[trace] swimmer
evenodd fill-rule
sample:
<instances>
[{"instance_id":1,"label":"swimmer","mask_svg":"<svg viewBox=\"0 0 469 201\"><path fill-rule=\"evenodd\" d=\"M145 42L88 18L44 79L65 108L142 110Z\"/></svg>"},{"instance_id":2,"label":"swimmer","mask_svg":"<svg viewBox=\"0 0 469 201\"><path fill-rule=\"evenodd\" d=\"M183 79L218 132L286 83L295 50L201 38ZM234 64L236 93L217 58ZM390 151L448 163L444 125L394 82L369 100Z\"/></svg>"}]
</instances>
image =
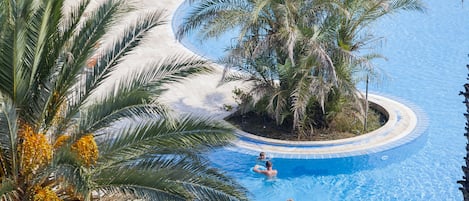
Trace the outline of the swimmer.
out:
<instances>
[{"instance_id":1,"label":"swimmer","mask_svg":"<svg viewBox=\"0 0 469 201\"><path fill-rule=\"evenodd\" d=\"M258 173L263 174L269 177L275 177L277 174L278 173L277 170L273 169L273 165L271 161L266 161L265 166L266 164L266 170L262 170L258 169L261 167L259 165L255 165L253 169L253 171Z\"/></svg>"},{"instance_id":2,"label":"swimmer","mask_svg":"<svg viewBox=\"0 0 469 201\"><path fill-rule=\"evenodd\" d=\"M265 152L260 152L258 159L259 160L266 160Z\"/></svg>"},{"instance_id":3,"label":"swimmer","mask_svg":"<svg viewBox=\"0 0 469 201\"><path fill-rule=\"evenodd\" d=\"M257 158L256 163L259 165L263 165L265 162L266 161L270 160L270 157L267 157L265 153L266 152L260 152L259 156Z\"/></svg>"}]
</instances>

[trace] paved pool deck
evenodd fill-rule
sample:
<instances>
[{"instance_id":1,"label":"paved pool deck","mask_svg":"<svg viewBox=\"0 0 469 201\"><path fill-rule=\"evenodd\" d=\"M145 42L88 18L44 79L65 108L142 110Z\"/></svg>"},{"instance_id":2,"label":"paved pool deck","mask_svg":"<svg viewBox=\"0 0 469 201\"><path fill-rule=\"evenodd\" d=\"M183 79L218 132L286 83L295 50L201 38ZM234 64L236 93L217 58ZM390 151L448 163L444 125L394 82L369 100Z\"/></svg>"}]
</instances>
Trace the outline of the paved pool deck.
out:
<instances>
[{"instance_id":1,"label":"paved pool deck","mask_svg":"<svg viewBox=\"0 0 469 201\"><path fill-rule=\"evenodd\" d=\"M383 107L389 113L388 122L381 128L372 132L352 138L340 140L315 142L297 142L269 139L255 136L237 129L238 140L233 142L234 146L233 150L249 154L257 155L261 150L277 158L333 158L353 156L374 153L391 149L411 141L418 137L422 132L424 118L406 105L393 99L370 93L369 100ZM247 87L240 82L235 82L219 86L219 82L223 68L214 64L215 70L212 74L197 76L174 86L160 99L180 113L191 113L195 115L210 116L216 119L221 120L232 113L223 109L224 105L236 106L232 91L236 87ZM151 1L139 0L141 8L151 10L159 9L164 11L167 23L156 28L147 38L145 44L128 59L133 62L123 65L134 66L138 64L143 65L143 61L148 59L157 60L173 55L187 55L198 56L176 40L171 22L172 16L183 0L165 0ZM120 71L119 75L125 75L127 71Z\"/></svg>"}]
</instances>

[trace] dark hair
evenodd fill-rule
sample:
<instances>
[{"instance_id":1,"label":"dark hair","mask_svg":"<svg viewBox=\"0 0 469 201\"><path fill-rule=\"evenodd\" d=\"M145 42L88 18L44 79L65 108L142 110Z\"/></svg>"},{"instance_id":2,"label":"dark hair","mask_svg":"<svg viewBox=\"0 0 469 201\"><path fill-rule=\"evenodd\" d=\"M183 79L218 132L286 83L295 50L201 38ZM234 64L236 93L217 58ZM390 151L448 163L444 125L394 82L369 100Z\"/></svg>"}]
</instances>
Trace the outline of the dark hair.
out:
<instances>
[{"instance_id":1,"label":"dark hair","mask_svg":"<svg viewBox=\"0 0 469 201\"><path fill-rule=\"evenodd\" d=\"M268 167L272 167L272 162L270 161L266 161L266 165L267 169Z\"/></svg>"}]
</instances>

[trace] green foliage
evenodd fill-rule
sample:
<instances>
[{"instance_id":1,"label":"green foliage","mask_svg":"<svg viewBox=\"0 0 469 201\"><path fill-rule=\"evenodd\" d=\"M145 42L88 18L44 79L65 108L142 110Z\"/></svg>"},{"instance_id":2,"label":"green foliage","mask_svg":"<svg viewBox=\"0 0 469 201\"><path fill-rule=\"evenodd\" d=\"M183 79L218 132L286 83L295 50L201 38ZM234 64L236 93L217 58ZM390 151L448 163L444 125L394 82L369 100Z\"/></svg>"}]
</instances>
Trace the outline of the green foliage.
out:
<instances>
[{"instance_id":1,"label":"green foliage","mask_svg":"<svg viewBox=\"0 0 469 201\"><path fill-rule=\"evenodd\" d=\"M243 89L237 88L235 87L232 92L233 92L235 101L238 105L238 112L242 114L252 110L252 106L251 103L253 98L252 97L252 96L242 90Z\"/></svg>"},{"instance_id":2,"label":"green foliage","mask_svg":"<svg viewBox=\"0 0 469 201\"><path fill-rule=\"evenodd\" d=\"M208 197L218 200L246 200L245 189L209 166L208 161L202 155L206 150L225 145L234 138L232 130L221 123L207 117L177 116L157 99L173 84L197 74L212 72L204 61L190 57L178 55L157 61L150 61L142 66L134 66L135 70L120 80L114 80L110 75L142 42L154 28L165 23L160 10L141 13L139 18L130 22L119 32L112 32L112 38L105 38L113 26L121 22L132 6L121 0L106 0L96 4L88 0L74 1L54 0L6 0L0 2L0 177L2 183L0 187L0 200L32 200L41 188L65 200L90 200L117 195L117 199L132 198L150 200L190 200ZM92 151L98 159L86 165L79 158L84 157L87 146L74 152L72 147L84 136L88 137L89 145L97 144ZM51 158L39 158L33 154L37 145L52 154ZM116 85L113 89L106 88L105 82ZM27 141L33 139L45 139L41 141ZM102 45L106 40L110 44Z\"/></svg>"},{"instance_id":3,"label":"green foliage","mask_svg":"<svg viewBox=\"0 0 469 201\"><path fill-rule=\"evenodd\" d=\"M236 27L240 27L240 33L237 38L237 43L231 47L229 55L220 61L226 66L223 77L223 81L243 80L251 83L252 87L247 93L253 98L240 103L243 113L250 111L264 111L276 120L277 124L281 124L288 118L292 118L293 133L311 133L314 128L327 127L344 105L343 99L354 106L354 110L363 112L363 100L355 86L369 76L379 76L378 69L373 66L372 60L382 56L372 52L381 39L369 33L369 26L381 18L403 10L424 11L421 0L366 0L348 1L326 0L312 1L296 0L274 1L266 0L252 1L216 0L193 1L195 9L184 21L178 31L178 36L182 37L196 29L200 29L199 33L204 37L215 37ZM360 51L365 49L370 50L365 53Z\"/></svg>"},{"instance_id":4,"label":"green foliage","mask_svg":"<svg viewBox=\"0 0 469 201\"><path fill-rule=\"evenodd\" d=\"M340 112L333 118L331 122L331 126L337 130L343 132L351 132L357 135L369 132L374 130L382 126L383 122L382 121L382 115L377 111L371 108L368 112L367 117L367 127L365 131L364 124L364 117L360 112L355 111L351 108L344 108L342 112Z\"/></svg>"}]
</instances>

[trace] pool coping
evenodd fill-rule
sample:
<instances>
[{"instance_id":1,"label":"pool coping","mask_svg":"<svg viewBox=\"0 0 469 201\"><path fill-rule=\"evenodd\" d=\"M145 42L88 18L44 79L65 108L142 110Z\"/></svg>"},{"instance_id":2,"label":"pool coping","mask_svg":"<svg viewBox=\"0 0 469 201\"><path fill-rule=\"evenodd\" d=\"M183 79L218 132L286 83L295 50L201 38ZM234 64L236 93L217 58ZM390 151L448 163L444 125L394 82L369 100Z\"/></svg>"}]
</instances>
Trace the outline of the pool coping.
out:
<instances>
[{"instance_id":1,"label":"pool coping","mask_svg":"<svg viewBox=\"0 0 469 201\"><path fill-rule=\"evenodd\" d=\"M280 158L299 158L303 159L320 158L337 158L354 156L375 153L391 149L407 143L415 139L423 133L422 131L426 128L425 119L422 112L419 112L420 118L416 112L404 104L390 98L374 94L369 94L369 101L382 107L388 113L388 121L381 128L365 134L350 138L326 141L290 141L266 138L254 135L237 129L236 132L238 139L232 142L236 147L229 148L235 151L253 155L257 155L261 151L268 153L271 157Z\"/></svg>"}]
</instances>

